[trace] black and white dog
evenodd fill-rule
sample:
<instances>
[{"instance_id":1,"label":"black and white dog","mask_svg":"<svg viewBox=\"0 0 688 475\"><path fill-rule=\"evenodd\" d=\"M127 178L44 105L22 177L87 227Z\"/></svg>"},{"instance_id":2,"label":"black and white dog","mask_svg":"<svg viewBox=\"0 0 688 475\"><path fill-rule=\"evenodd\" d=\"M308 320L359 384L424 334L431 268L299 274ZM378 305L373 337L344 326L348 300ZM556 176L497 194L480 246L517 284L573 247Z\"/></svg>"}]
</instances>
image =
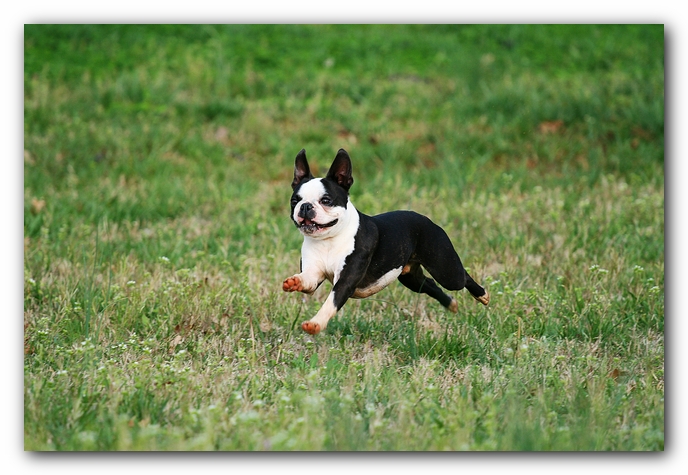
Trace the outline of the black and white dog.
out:
<instances>
[{"instance_id":1,"label":"black and white dog","mask_svg":"<svg viewBox=\"0 0 688 475\"><path fill-rule=\"evenodd\" d=\"M447 234L427 217L411 211L394 211L374 216L368 216L357 211L349 199L349 190L353 182L351 161L347 152L340 148L325 178L313 178L303 149L296 155L291 202L291 218L304 237L301 260L301 272L284 280L283 291L313 293L326 278L334 285L326 301L314 317L302 324L302 330L314 335L325 329L329 321L349 298L364 298L379 292L396 279L414 292L425 293L437 300L452 312L458 312L457 300L442 291L433 280L423 275L422 265L444 289L458 291L465 287L476 300L485 305L489 304L489 294L467 274Z\"/></svg>"}]
</instances>

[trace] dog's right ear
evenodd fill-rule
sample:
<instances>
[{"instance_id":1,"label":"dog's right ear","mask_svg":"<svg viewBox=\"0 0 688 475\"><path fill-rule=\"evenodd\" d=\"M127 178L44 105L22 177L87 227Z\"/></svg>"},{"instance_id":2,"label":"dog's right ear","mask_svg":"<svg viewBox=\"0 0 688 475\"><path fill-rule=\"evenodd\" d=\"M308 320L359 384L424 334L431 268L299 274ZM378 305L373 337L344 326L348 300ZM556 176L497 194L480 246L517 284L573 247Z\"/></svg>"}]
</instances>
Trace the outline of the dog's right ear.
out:
<instances>
[{"instance_id":1,"label":"dog's right ear","mask_svg":"<svg viewBox=\"0 0 688 475\"><path fill-rule=\"evenodd\" d=\"M294 190L302 183L313 178L307 161L305 149L302 149L297 155L295 161L294 176L292 184L292 189Z\"/></svg>"}]
</instances>

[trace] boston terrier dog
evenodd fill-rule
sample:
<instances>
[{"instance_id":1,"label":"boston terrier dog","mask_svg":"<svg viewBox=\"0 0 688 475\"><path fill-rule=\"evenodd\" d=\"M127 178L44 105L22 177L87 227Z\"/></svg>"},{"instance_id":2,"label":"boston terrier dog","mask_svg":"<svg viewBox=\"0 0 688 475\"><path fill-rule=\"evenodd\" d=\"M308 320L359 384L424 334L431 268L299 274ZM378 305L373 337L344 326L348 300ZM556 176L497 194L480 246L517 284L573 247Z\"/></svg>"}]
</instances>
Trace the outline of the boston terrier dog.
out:
<instances>
[{"instance_id":1,"label":"boston terrier dog","mask_svg":"<svg viewBox=\"0 0 688 475\"><path fill-rule=\"evenodd\" d=\"M447 290L458 291L465 287L478 302L488 306L489 294L466 272L446 232L423 215L410 211L393 211L374 216L368 216L358 211L349 199L349 190L353 183L351 159L344 149L339 150L325 178L314 178L311 173L304 149L296 155L291 202L291 218L304 237L301 259L301 272L283 281L283 291L312 294L325 279L334 284L324 304L315 316L301 325L304 331L314 335L325 329L329 321L349 298L364 298L379 292L396 279L412 291L429 295L453 312L458 312L458 302L439 288L435 281ZM434 279L425 277L421 265Z\"/></svg>"}]
</instances>

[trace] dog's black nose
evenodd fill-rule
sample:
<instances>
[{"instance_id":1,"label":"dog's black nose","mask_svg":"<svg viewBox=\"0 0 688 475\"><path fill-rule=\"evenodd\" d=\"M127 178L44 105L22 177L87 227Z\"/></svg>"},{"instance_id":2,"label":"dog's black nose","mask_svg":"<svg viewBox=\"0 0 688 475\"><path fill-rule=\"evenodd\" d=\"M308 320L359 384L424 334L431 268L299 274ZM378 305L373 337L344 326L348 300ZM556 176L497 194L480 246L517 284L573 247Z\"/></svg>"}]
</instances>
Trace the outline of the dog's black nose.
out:
<instances>
[{"instance_id":1,"label":"dog's black nose","mask_svg":"<svg viewBox=\"0 0 688 475\"><path fill-rule=\"evenodd\" d=\"M311 203L306 202L301 205L298 216L302 218L311 220L315 217L316 213Z\"/></svg>"}]
</instances>

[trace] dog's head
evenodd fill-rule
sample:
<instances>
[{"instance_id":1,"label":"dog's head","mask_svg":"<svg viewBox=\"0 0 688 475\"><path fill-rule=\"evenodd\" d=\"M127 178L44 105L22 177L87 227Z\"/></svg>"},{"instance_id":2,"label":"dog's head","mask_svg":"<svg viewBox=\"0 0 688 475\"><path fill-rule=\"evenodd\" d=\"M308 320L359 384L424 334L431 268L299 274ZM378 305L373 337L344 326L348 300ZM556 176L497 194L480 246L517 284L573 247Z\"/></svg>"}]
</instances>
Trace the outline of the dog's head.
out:
<instances>
[{"instance_id":1,"label":"dog's head","mask_svg":"<svg viewBox=\"0 0 688 475\"><path fill-rule=\"evenodd\" d=\"M325 178L313 178L306 157L306 152L302 149L297 155L295 161L294 176L292 184L293 193L291 199L291 217L299 230L306 236L317 238L323 238L337 233L342 221L350 211L348 196L349 189L353 183L351 159L344 149L339 150Z\"/></svg>"}]
</instances>

